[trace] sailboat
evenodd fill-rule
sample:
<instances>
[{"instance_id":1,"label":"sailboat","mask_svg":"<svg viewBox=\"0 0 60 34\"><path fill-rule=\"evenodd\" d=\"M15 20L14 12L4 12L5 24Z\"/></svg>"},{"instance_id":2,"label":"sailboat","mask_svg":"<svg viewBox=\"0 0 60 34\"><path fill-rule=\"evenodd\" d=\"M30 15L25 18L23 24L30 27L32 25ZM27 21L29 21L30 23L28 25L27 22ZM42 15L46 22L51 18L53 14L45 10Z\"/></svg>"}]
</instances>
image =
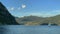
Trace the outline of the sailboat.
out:
<instances>
[{"instance_id":1,"label":"sailboat","mask_svg":"<svg viewBox=\"0 0 60 34\"><path fill-rule=\"evenodd\" d=\"M51 24L51 23L49 23L48 25L50 28Z\"/></svg>"}]
</instances>

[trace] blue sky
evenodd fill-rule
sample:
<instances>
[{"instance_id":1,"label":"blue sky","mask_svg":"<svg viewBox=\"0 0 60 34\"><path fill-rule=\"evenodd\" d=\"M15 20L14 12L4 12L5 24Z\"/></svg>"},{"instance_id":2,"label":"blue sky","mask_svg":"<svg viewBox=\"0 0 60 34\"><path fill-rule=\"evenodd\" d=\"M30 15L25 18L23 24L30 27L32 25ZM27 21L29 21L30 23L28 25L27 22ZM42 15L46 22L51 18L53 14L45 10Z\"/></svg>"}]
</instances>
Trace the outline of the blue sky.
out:
<instances>
[{"instance_id":1,"label":"blue sky","mask_svg":"<svg viewBox=\"0 0 60 34\"><path fill-rule=\"evenodd\" d=\"M2 2L6 7L13 16L20 17L32 15L36 16L40 16L43 17L41 16L46 17L54 16L60 14L60 0L0 0L0 2Z\"/></svg>"}]
</instances>

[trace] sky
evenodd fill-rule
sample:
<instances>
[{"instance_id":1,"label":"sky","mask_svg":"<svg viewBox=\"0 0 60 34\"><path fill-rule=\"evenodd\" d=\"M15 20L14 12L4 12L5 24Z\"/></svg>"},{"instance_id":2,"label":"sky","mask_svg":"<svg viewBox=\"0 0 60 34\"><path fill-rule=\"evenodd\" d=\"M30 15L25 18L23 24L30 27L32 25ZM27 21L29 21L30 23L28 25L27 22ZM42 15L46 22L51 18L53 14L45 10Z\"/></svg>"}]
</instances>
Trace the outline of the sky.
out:
<instances>
[{"instance_id":1,"label":"sky","mask_svg":"<svg viewBox=\"0 0 60 34\"><path fill-rule=\"evenodd\" d=\"M45 17L49 17L53 16L58 15L60 14L60 0L0 0L1 3L2 1L3 5L5 5L8 10L13 16L20 17L32 15L36 16Z\"/></svg>"}]
</instances>

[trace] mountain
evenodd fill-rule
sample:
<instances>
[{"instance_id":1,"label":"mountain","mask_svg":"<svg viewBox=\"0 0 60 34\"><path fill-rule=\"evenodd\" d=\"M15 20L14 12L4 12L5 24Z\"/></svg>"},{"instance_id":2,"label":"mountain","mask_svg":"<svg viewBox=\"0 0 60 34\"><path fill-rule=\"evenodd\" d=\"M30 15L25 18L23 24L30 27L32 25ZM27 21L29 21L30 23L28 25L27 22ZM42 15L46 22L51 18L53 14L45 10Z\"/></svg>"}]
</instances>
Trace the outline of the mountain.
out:
<instances>
[{"instance_id":1,"label":"mountain","mask_svg":"<svg viewBox=\"0 0 60 34\"><path fill-rule=\"evenodd\" d=\"M60 25L60 15L55 15L57 16L49 17L44 17L32 16L26 16L19 18L17 16L16 20L19 24L24 25L50 25L48 24L55 25Z\"/></svg>"},{"instance_id":2,"label":"mountain","mask_svg":"<svg viewBox=\"0 0 60 34\"><path fill-rule=\"evenodd\" d=\"M14 25L18 24L15 19L9 12L5 6L0 2L0 25Z\"/></svg>"},{"instance_id":3,"label":"mountain","mask_svg":"<svg viewBox=\"0 0 60 34\"><path fill-rule=\"evenodd\" d=\"M19 24L24 25L40 25L40 21L41 22L46 18L34 16L23 16L25 17L17 18L16 16L16 20Z\"/></svg>"},{"instance_id":4,"label":"mountain","mask_svg":"<svg viewBox=\"0 0 60 34\"><path fill-rule=\"evenodd\" d=\"M46 18L50 21L48 22L54 23L60 25L60 15L57 15L49 18Z\"/></svg>"}]
</instances>

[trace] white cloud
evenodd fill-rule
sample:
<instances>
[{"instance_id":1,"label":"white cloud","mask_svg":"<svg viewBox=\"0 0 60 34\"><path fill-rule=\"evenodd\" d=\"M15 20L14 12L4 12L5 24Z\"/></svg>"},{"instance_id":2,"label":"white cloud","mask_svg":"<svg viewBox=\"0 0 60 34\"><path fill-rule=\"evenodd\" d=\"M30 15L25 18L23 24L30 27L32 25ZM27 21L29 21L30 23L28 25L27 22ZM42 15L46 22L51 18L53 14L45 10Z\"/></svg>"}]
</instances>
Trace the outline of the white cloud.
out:
<instances>
[{"instance_id":1,"label":"white cloud","mask_svg":"<svg viewBox=\"0 0 60 34\"><path fill-rule=\"evenodd\" d=\"M24 4L23 3L21 7L23 8L26 8L26 5Z\"/></svg>"},{"instance_id":2,"label":"white cloud","mask_svg":"<svg viewBox=\"0 0 60 34\"><path fill-rule=\"evenodd\" d=\"M26 5L24 4L22 4L22 6L17 8L13 7L8 7L6 8L10 11L12 11L15 10L13 11L18 10L16 11L26 8Z\"/></svg>"},{"instance_id":3,"label":"white cloud","mask_svg":"<svg viewBox=\"0 0 60 34\"><path fill-rule=\"evenodd\" d=\"M10 10L14 10L13 6L11 9L10 7Z\"/></svg>"},{"instance_id":4,"label":"white cloud","mask_svg":"<svg viewBox=\"0 0 60 34\"><path fill-rule=\"evenodd\" d=\"M13 7L8 8L9 11L12 11L16 9Z\"/></svg>"}]
</instances>

